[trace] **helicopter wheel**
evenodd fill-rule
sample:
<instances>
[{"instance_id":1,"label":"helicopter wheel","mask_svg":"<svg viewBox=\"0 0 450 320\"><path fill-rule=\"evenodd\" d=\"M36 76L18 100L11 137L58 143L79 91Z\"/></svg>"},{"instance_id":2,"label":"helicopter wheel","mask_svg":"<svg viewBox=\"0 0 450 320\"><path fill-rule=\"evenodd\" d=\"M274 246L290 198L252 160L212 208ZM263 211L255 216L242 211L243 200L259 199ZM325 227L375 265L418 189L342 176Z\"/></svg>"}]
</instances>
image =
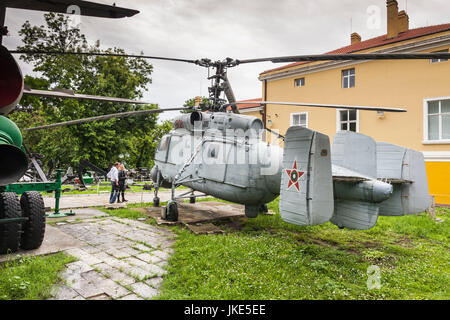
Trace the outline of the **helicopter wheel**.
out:
<instances>
[{"instance_id":1,"label":"helicopter wheel","mask_svg":"<svg viewBox=\"0 0 450 320\"><path fill-rule=\"evenodd\" d=\"M191 198L190 196L190 202L191 204L195 204L196 202L196 197L192 196Z\"/></svg>"},{"instance_id":2,"label":"helicopter wheel","mask_svg":"<svg viewBox=\"0 0 450 320\"><path fill-rule=\"evenodd\" d=\"M260 208L260 212L264 213L268 213L268 208L267 204L262 204Z\"/></svg>"},{"instance_id":3,"label":"helicopter wheel","mask_svg":"<svg viewBox=\"0 0 450 320\"><path fill-rule=\"evenodd\" d=\"M165 211L165 220L170 221L178 221L178 209L177 202L175 201L169 201L167 204Z\"/></svg>"},{"instance_id":4,"label":"helicopter wheel","mask_svg":"<svg viewBox=\"0 0 450 320\"><path fill-rule=\"evenodd\" d=\"M155 207L159 207L160 205L160 199L159 197L155 197L153 200L153 206Z\"/></svg>"},{"instance_id":5,"label":"helicopter wheel","mask_svg":"<svg viewBox=\"0 0 450 320\"><path fill-rule=\"evenodd\" d=\"M19 249L19 247L21 236L21 222L13 223L0 224L0 254L3 254L15 252ZM0 194L0 219L20 218L22 215L21 209L20 202L17 196L14 192L5 192Z\"/></svg>"}]
</instances>

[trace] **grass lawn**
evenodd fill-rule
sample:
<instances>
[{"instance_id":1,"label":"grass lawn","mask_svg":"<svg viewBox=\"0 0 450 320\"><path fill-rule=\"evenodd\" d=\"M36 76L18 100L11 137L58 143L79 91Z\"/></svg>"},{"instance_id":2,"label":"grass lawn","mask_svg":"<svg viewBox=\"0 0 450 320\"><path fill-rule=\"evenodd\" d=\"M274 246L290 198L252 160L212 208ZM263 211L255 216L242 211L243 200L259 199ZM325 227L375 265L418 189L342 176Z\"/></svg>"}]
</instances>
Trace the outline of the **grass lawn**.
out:
<instances>
[{"instance_id":1,"label":"grass lawn","mask_svg":"<svg viewBox=\"0 0 450 320\"><path fill-rule=\"evenodd\" d=\"M171 227L177 234L177 240L158 299L262 299L450 299L450 209L438 208L437 216L442 222L436 222L426 215L395 217L380 217L375 228L363 231L339 229L330 223L318 226L302 227L284 223L278 212L278 199L269 204L269 209L275 211L276 215L261 215L255 219L242 219L221 223L220 227L227 232L223 235L195 235L181 227ZM58 271L73 258L61 254L34 258L25 257L15 262L8 262L0 266L0 299L44 299L50 296L51 286L59 281ZM120 209L106 212L116 217L134 219L148 216L144 213L134 209L152 204L129 204L127 209ZM379 267L380 289L368 289L368 280L377 278L368 270ZM144 222L155 224L152 218Z\"/></svg>"},{"instance_id":2,"label":"grass lawn","mask_svg":"<svg viewBox=\"0 0 450 320\"><path fill-rule=\"evenodd\" d=\"M60 281L58 273L64 268L65 264L76 260L62 253L58 253L53 255L33 257L25 256L13 261L8 261L0 264L0 300L43 300L51 297L52 286Z\"/></svg>"},{"instance_id":3,"label":"grass lawn","mask_svg":"<svg viewBox=\"0 0 450 320\"><path fill-rule=\"evenodd\" d=\"M300 227L284 223L278 213L278 199L268 206L278 214L273 216L261 215L255 219L244 220L232 226L225 224L221 226L228 231L226 235L207 235L197 236L184 229L177 228L178 237L174 253L169 262L169 272L164 281L159 299L450 299L450 234L449 209L438 209L437 216L445 221L438 223L433 221L426 215L395 217L380 217L375 228L364 231L339 229L330 223L318 226ZM368 266L379 268L381 280L379 289L368 289Z\"/></svg>"}]
</instances>

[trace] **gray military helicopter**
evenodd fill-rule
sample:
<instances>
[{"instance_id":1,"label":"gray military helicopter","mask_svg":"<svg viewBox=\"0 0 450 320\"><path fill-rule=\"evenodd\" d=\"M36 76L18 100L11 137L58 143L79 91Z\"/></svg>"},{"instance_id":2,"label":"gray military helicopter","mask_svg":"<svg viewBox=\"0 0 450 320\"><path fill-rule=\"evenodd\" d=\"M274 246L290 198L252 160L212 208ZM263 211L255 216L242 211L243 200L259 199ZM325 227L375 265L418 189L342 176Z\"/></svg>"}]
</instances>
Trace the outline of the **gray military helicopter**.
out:
<instances>
[{"instance_id":1,"label":"gray military helicopter","mask_svg":"<svg viewBox=\"0 0 450 320\"><path fill-rule=\"evenodd\" d=\"M191 112L177 117L173 121L174 129L162 138L155 155L155 165L150 174L155 184L154 206L159 206L158 191L160 187L172 187L172 196L161 217L174 222L178 219L178 199L189 198L192 204L197 197L209 195L232 202L245 205L245 216L252 218L267 210L267 203L280 196L280 214L284 221L301 226L322 224L329 221L341 228L368 229L374 226L379 215L396 216L419 213L428 208L430 201L424 158L421 152L390 144L376 141L365 135L348 131L336 132L331 147L328 135L303 127L291 126L284 137L264 127L260 118L239 114L235 97L227 77L227 69L241 64L268 61L279 63L306 61L352 60L373 60L450 58L449 53L406 53L398 54L375 53L371 54L308 55L242 60L226 59L216 62L208 59L194 60L139 55L140 58L158 59L190 63L214 69L209 90L209 103L190 108ZM407 112L398 108L288 102L255 101L251 103L302 106L307 107L350 109L389 112ZM34 130L99 120L111 117L132 115L115 114L54 124L28 129ZM284 141L284 147L267 143L263 136L267 132ZM41 54L81 54L67 52L63 53L34 51L14 53ZM175 189L180 186L189 187L189 191L176 197ZM119 54L102 54L116 56L128 56ZM170 108L157 110L162 113Z\"/></svg>"}]
</instances>

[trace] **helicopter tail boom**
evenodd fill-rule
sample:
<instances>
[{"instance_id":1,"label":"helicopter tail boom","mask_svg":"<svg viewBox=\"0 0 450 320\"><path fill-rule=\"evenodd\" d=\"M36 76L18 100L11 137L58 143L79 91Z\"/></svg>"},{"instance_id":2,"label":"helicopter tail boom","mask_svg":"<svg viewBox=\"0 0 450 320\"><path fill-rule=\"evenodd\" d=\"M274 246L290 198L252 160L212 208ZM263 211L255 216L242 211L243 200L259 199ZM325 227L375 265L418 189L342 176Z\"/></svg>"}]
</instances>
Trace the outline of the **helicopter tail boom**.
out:
<instances>
[{"instance_id":1,"label":"helicopter tail boom","mask_svg":"<svg viewBox=\"0 0 450 320\"><path fill-rule=\"evenodd\" d=\"M283 220L289 223L303 226L320 224L329 221L338 226L353 229L369 229L375 226L379 215L394 216L419 213L428 208L430 201L424 158L421 152L386 143L378 143L369 136L349 131L340 131L334 136L332 148L330 148L329 137L325 135L303 127L295 126L289 128L286 134L284 150L280 194L280 214Z\"/></svg>"}]
</instances>

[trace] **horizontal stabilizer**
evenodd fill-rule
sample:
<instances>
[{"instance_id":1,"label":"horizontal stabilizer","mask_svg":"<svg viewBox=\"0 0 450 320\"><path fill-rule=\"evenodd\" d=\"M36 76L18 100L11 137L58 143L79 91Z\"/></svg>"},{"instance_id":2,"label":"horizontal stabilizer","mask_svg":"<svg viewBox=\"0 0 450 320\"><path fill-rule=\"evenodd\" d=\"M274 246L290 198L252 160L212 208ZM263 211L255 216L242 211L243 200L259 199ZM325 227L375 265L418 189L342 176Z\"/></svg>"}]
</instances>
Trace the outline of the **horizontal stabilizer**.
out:
<instances>
[{"instance_id":1,"label":"horizontal stabilizer","mask_svg":"<svg viewBox=\"0 0 450 320\"><path fill-rule=\"evenodd\" d=\"M318 132L299 126L293 126L288 129L285 139L282 176L280 190L280 214L283 220L289 223L300 225L314 225L328 222L332 215L334 203L333 200L333 189L331 169L330 146L329 137Z\"/></svg>"},{"instance_id":2,"label":"horizontal stabilizer","mask_svg":"<svg viewBox=\"0 0 450 320\"><path fill-rule=\"evenodd\" d=\"M377 178L383 181L392 181L394 184L394 191L392 196L387 200L380 204L380 215L393 216L397 216L411 214L417 214L427 209L430 204L430 198L424 158L422 153L414 150L391 144L390 143L377 143Z\"/></svg>"}]
</instances>

